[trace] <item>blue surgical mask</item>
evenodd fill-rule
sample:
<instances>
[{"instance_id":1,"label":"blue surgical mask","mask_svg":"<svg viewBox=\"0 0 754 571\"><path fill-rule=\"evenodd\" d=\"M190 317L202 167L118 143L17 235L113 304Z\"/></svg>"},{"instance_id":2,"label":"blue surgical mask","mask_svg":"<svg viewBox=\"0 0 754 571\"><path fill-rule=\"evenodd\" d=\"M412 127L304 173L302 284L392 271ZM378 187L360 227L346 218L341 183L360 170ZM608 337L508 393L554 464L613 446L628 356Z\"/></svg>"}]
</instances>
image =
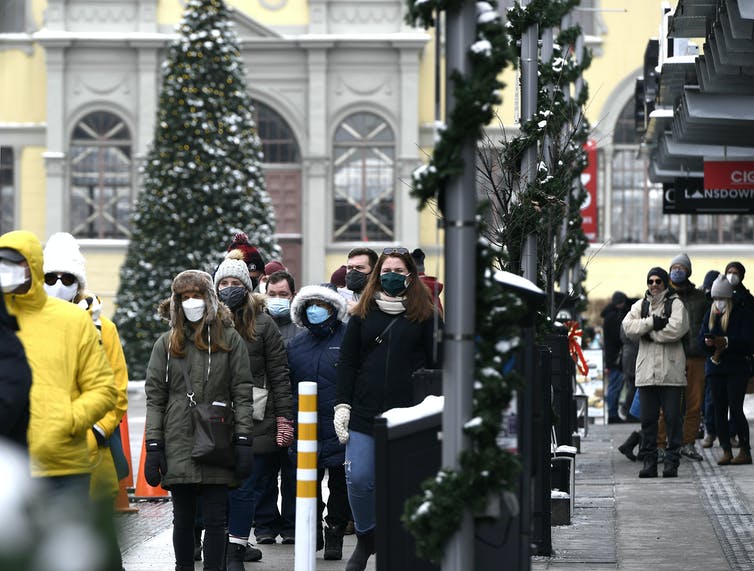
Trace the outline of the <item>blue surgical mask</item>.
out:
<instances>
[{"instance_id":1,"label":"blue surgical mask","mask_svg":"<svg viewBox=\"0 0 754 571\"><path fill-rule=\"evenodd\" d=\"M267 303L268 310L271 315L276 316L282 316L290 312L290 300L285 298L268 298Z\"/></svg>"},{"instance_id":2,"label":"blue surgical mask","mask_svg":"<svg viewBox=\"0 0 754 571\"><path fill-rule=\"evenodd\" d=\"M685 282L688 276L686 271L683 269L673 269L670 273L670 278L673 283L677 284L681 284Z\"/></svg>"},{"instance_id":3,"label":"blue surgical mask","mask_svg":"<svg viewBox=\"0 0 754 571\"><path fill-rule=\"evenodd\" d=\"M321 307L317 305L311 305L306 308L306 313L309 323L316 325L322 323L328 319L330 312L325 308Z\"/></svg>"}]
</instances>

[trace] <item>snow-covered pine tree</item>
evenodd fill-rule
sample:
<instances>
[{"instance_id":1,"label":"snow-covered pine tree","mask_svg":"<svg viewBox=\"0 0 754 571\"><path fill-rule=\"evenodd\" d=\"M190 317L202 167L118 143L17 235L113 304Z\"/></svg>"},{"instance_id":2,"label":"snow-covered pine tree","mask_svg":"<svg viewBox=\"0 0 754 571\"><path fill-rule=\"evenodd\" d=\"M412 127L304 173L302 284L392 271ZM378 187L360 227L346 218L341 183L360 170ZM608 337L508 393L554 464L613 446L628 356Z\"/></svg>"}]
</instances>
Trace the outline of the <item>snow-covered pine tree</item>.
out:
<instances>
[{"instance_id":1,"label":"snow-covered pine tree","mask_svg":"<svg viewBox=\"0 0 754 571\"><path fill-rule=\"evenodd\" d=\"M143 183L132 219L132 236L121 272L114 319L119 327L131 379L143 379L153 343L168 326L155 314L159 301L169 296L171 283L176 274L186 269L213 270L221 260L234 233L243 230L267 259L278 258L280 251L274 239L274 212L264 184L261 147L252 115L252 102L246 90L244 70L236 34L229 19L229 12L223 0L189 0L183 18L177 27L178 38L169 45L162 69L162 82L153 140L143 170Z\"/></svg>"}]
</instances>

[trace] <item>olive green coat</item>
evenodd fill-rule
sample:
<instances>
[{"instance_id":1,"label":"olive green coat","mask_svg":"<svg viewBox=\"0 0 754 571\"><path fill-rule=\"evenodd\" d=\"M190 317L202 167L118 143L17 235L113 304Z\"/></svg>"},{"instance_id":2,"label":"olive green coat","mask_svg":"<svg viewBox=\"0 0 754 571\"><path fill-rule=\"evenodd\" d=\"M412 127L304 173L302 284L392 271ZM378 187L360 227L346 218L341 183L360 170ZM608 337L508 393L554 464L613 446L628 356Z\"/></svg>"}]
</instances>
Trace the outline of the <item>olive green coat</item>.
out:
<instances>
[{"instance_id":1,"label":"olive green coat","mask_svg":"<svg viewBox=\"0 0 754 571\"><path fill-rule=\"evenodd\" d=\"M186 346L184 359L168 358L169 332L162 335L155 344L149 362L145 387L147 399L146 424L146 440L164 441L168 472L162 478L162 486L168 488L174 484L236 484L233 469L200 464L190 459L194 440L194 433L186 387L181 366L188 365L197 403L232 402L235 410L235 433L249 435L252 429L251 376L247 351L243 340L231 325L227 324L223 333L223 342L230 347L230 352L213 352L210 357L208 351L200 351L189 341Z\"/></svg>"}]
</instances>

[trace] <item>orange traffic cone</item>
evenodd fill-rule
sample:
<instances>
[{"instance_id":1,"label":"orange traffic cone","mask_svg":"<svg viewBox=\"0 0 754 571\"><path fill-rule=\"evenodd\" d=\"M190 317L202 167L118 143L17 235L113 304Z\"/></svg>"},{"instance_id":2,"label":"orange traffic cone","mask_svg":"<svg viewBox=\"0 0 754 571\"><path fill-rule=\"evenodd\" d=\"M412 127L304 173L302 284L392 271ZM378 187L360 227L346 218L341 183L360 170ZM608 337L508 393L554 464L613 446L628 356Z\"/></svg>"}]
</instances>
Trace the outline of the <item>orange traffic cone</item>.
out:
<instances>
[{"instance_id":1,"label":"orange traffic cone","mask_svg":"<svg viewBox=\"0 0 754 571\"><path fill-rule=\"evenodd\" d=\"M146 456L146 450L145 448L146 438L144 437L141 450L137 480L134 496L136 500L159 501L168 501L170 497L168 492L160 486L156 487L150 486L146 481L143 468L145 464Z\"/></svg>"},{"instance_id":2,"label":"orange traffic cone","mask_svg":"<svg viewBox=\"0 0 754 571\"><path fill-rule=\"evenodd\" d=\"M133 488L134 484L133 471L131 452L128 419L127 413L124 415L119 427L123 449L129 468L129 474L120 482L125 482L125 488Z\"/></svg>"}]
</instances>

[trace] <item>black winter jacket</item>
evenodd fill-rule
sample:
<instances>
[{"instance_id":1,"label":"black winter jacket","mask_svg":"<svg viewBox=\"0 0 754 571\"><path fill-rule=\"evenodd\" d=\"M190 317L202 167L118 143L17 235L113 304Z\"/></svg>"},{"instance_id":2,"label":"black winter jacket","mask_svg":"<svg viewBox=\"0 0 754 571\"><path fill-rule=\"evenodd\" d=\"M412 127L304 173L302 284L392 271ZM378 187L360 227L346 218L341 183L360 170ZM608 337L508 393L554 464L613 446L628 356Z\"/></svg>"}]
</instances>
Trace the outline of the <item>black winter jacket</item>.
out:
<instances>
[{"instance_id":1,"label":"black winter jacket","mask_svg":"<svg viewBox=\"0 0 754 571\"><path fill-rule=\"evenodd\" d=\"M29 419L29 394L31 387L31 371L26 358L24 348L15 333L18 328L15 318L7 313L3 295L0 293L0 435L22 446L27 447L27 431Z\"/></svg>"},{"instance_id":2,"label":"black winter jacket","mask_svg":"<svg viewBox=\"0 0 754 571\"><path fill-rule=\"evenodd\" d=\"M349 429L371 435L374 417L391 408L413 406L412 373L421 367L430 368L435 366L433 359L434 335L434 319L430 318L422 322L409 321L404 314L391 315L373 307L364 319L354 314L349 320L341 348L337 374L337 403L351 404L351 413ZM382 343L378 345L375 340L393 319L398 320L387 333Z\"/></svg>"},{"instance_id":3,"label":"black winter jacket","mask_svg":"<svg viewBox=\"0 0 754 571\"><path fill-rule=\"evenodd\" d=\"M746 377L750 376L750 363L748 359L752 352L752 342L751 324L754 317L751 313L742 307L735 305L729 319L727 330L723 331L720 325L720 315L715 316L712 329L709 325L711 307L704 316L698 336L698 341L705 349L708 356L705 365L705 376L715 376ZM716 336L726 336L728 340L728 347L722 352L718 366L712 362L710 358L714 352L714 347L707 347L704 343L704 337L709 334Z\"/></svg>"}]
</instances>

